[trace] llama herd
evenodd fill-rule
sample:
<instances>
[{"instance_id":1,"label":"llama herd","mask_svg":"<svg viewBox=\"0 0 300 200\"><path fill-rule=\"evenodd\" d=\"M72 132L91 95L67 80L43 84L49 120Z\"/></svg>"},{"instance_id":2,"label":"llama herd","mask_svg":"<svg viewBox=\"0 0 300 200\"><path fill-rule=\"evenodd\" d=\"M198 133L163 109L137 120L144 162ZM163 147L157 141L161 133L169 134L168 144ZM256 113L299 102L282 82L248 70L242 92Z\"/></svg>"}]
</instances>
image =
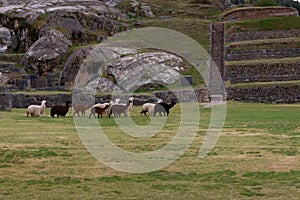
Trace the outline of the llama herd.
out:
<instances>
[{"instance_id":1,"label":"llama herd","mask_svg":"<svg viewBox=\"0 0 300 200\"><path fill-rule=\"evenodd\" d=\"M92 116L96 117L96 113L98 118L104 115L110 118L112 114L115 117L121 117L122 113L125 117L129 117L129 112L133 105L133 99L134 98L130 97L126 104L122 104L119 99L116 99L115 102L103 103L99 103L94 105L78 104L73 105L73 118L76 114L78 117L83 116L88 109L90 111L89 118ZM155 116L158 112L160 116L168 116L170 110L176 103L173 101L169 104L162 101L158 101L157 103L146 103L142 105L142 109L140 114L148 115L147 114ZM65 117L69 110L71 103L72 102L68 101L63 105L55 105L51 107L50 114L51 117L60 116ZM27 111L27 117L29 116L34 117L38 117L42 115L45 111L46 107L46 100L43 100L41 105L32 105L28 106Z\"/></svg>"}]
</instances>

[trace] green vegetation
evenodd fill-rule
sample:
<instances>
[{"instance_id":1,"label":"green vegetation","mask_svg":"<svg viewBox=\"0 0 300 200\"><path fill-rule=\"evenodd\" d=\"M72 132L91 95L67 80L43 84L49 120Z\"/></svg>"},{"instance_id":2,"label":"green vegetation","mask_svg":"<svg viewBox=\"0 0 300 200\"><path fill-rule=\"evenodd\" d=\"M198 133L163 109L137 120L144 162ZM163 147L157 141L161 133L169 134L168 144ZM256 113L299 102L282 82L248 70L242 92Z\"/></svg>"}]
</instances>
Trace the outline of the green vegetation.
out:
<instances>
[{"instance_id":1,"label":"green vegetation","mask_svg":"<svg viewBox=\"0 0 300 200\"><path fill-rule=\"evenodd\" d=\"M296 29L300 29L300 17L286 16L288 17L277 17L262 19L255 19L236 22L232 22L226 23L226 27L225 28L227 33L243 32L258 31L270 31Z\"/></svg>"},{"instance_id":2,"label":"green vegetation","mask_svg":"<svg viewBox=\"0 0 300 200\"><path fill-rule=\"evenodd\" d=\"M257 4L255 5L260 6L276 6L277 5L275 0L258 0Z\"/></svg>"},{"instance_id":3,"label":"green vegetation","mask_svg":"<svg viewBox=\"0 0 300 200\"><path fill-rule=\"evenodd\" d=\"M252 88L267 87L276 86L285 87L289 87L297 85L300 85L300 81L298 80L296 81L289 81L271 82L260 82L242 83L237 83L233 84L229 83L226 83L226 86L230 88Z\"/></svg>"},{"instance_id":4,"label":"green vegetation","mask_svg":"<svg viewBox=\"0 0 300 200\"><path fill-rule=\"evenodd\" d=\"M165 1L157 0L144 0L142 1L146 3L152 7L152 10L156 16L170 16L184 18L188 18L193 17L200 18L205 19L203 18L212 19L217 19L219 14L222 12L220 8L221 2L221 0L208 1L204 2L195 2L184 0L163 0Z\"/></svg>"},{"instance_id":5,"label":"green vegetation","mask_svg":"<svg viewBox=\"0 0 300 200\"><path fill-rule=\"evenodd\" d=\"M143 26L148 27L160 27L174 30L182 33L187 35L199 43L202 47L208 51L209 49L209 22L211 22L207 20L203 20L195 18L184 18L186 19L178 18L173 18L171 19L167 19L163 20L159 19L152 19L146 20L143 22Z\"/></svg>"},{"instance_id":6,"label":"green vegetation","mask_svg":"<svg viewBox=\"0 0 300 200\"><path fill-rule=\"evenodd\" d=\"M211 115L211 109L200 106L201 119L196 138L184 155L171 165L160 170L149 173L139 174L131 174L119 172L109 168L92 157L84 147L78 136L70 113L64 118L51 118L47 107L46 114L38 118L27 118L25 109L14 109L10 112L0 112L0 199L7 199L170 199L257 199L261 198L270 199L296 199L300 194L299 188L300 184L300 149L299 104L288 105L284 103L280 105L228 102L226 120L222 134L217 144L211 153L204 159L199 159L198 155L201 144L206 133ZM98 120L107 135L115 144L125 149L135 152L145 152L158 149L169 142L176 132L180 119L180 105L177 104L172 110L163 129L157 134L150 138L134 138L121 131L116 124L113 118L104 118ZM136 124L147 125L151 118L138 115L141 107L133 107L131 115ZM191 108L199 105L190 103Z\"/></svg>"},{"instance_id":7,"label":"green vegetation","mask_svg":"<svg viewBox=\"0 0 300 200\"><path fill-rule=\"evenodd\" d=\"M252 65L254 66L256 64L268 64L283 63L287 63L285 64L291 63L300 62L300 57L292 57L290 58L284 58L266 59L251 60L233 61L226 61L225 65L228 66L235 66Z\"/></svg>"},{"instance_id":8,"label":"green vegetation","mask_svg":"<svg viewBox=\"0 0 300 200\"><path fill-rule=\"evenodd\" d=\"M251 50L257 50L276 49L286 49L299 48L300 44L300 39L299 37L295 37L293 38L288 38L270 39L260 40L248 41L234 42L227 45L227 49L228 47L232 53L232 51Z\"/></svg>"},{"instance_id":9,"label":"green vegetation","mask_svg":"<svg viewBox=\"0 0 300 200\"><path fill-rule=\"evenodd\" d=\"M291 7L296 8L299 12L300 14L300 3L296 0L231 0L232 3L238 5L245 5L262 6L280 6Z\"/></svg>"}]
</instances>

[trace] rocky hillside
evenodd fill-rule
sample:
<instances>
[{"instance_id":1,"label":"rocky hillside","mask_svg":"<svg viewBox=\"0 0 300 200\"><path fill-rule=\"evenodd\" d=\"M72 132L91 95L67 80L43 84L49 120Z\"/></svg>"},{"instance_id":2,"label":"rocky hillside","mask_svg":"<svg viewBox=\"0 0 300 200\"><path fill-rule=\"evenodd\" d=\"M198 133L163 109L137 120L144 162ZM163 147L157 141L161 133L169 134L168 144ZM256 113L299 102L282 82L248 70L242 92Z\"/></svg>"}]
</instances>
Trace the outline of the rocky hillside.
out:
<instances>
[{"instance_id":1,"label":"rocky hillside","mask_svg":"<svg viewBox=\"0 0 300 200\"><path fill-rule=\"evenodd\" d=\"M241 14L248 9L225 6L223 0L211 1L170 0L82 0L78 1L72 0L16 0L6 1L2 0L0 10L0 90L5 91L38 89L49 90L69 90L73 87L76 75L82 63L98 44L117 33L134 28L147 27L162 27L178 31L191 37L209 51L209 23L217 20L221 21L234 20L226 23L225 65L226 80L231 83L245 83L260 81L293 81L299 79L299 17L269 17L270 12L264 12L263 17L266 19L251 19L259 17L255 14L250 20L233 21L244 14L232 15L231 10L239 10ZM141 83L136 82L123 88L128 91L134 89L139 85L144 84L147 89L152 89L162 84L178 84L179 78L178 74L192 75L195 87L203 84L203 80L193 68L193 67L180 57L167 52L153 49L137 51L133 49L110 49L107 55L113 56L109 63L101 69L88 86L91 90L108 91L118 88L124 74L131 77L136 77L130 73L130 69L137 69ZM140 63L148 63L148 72L157 76L150 76L144 73L145 69L139 67ZM273 15L278 15L276 8L267 8L273 10ZM256 9L259 13L268 9ZM287 8L287 13L296 14ZM153 81L157 84L147 85Z\"/></svg>"},{"instance_id":2,"label":"rocky hillside","mask_svg":"<svg viewBox=\"0 0 300 200\"><path fill-rule=\"evenodd\" d=\"M18 0L6 1L2 0L0 10L0 79L1 87L5 89L22 89L41 88L54 90L59 89L71 89L77 72L84 59L95 46L115 34L135 27L152 26L165 26L159 22L164 20L169 25L173 23L175 28L187 30L182 24L196 24L191 20L183 21L177 20L179 16L202 15L208 16L210 11L215 9L216 4L200 5L194 5L182 0L175 3L169 0L164 1L110 0L38 0L33 1L25 0ZM145 62L149 59L165 59L165 63L156 61L157 67L152 70L158 70L156 74L161 74L160 70L169 65L175 55L158 51L146 53L140 57L137 52L130 55L118 54L116 59L126 56L130 59L136 59L140 62ZM105 91L114 87L118 80L118 70L112 69L108 70L104 69L103 74L99 74L102 78L96 82L101 84L97 86L93 84L95 88L101 88ZM208 38L207 22L198 21L200 32L206 33L199 38L198 30L193 36L197 35L195 39L207 44ZM179 76L173 75L176 71L159 78L145 79L145 83L159 79L158 84L165 84L162 79L170 80L167 83L175 83ZM178 56L176 63L181 63L178 69L184 69L185 64ZM167 5L171 5L170 10L165 9ZM123 59L110 64L110 68L116 63ZM123 62L117 65L123 66Z\"/></svg>"}]
</instances>

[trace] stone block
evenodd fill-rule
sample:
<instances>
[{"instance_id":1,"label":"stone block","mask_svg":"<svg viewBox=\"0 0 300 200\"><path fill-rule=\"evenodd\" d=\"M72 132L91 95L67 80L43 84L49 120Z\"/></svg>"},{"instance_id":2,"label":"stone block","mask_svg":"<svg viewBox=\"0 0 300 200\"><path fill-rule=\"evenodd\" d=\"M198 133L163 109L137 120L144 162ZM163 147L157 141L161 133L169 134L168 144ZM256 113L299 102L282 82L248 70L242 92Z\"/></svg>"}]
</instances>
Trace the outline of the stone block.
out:
<instances>
[{"instance_id":1,"label":"stone block","mask_svg":"<svg viewBox=\"0 0 300 200\"><path fill-rule=\"evenodd\" d=\"M185 76L181 78L180 84L182 87L187 86L192 86L193 84L193 80L191 75L187 75L189 76Z\"/></svg>"}]
</instances>

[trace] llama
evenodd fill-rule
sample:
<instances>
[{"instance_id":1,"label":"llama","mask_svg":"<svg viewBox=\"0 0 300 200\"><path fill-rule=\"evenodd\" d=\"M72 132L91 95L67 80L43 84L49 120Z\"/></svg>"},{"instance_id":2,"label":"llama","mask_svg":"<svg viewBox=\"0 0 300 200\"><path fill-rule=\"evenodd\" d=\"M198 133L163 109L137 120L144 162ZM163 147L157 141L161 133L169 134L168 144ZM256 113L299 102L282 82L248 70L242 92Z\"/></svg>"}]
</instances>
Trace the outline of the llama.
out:
<instances>
[{"instance_id":1,"label":"llama","mask_svg":"<svg viewBox=\"0 0 300 200\"><path fill-rule=\"evenodd\" d=\"M65 117L65 116L67 113L69 109L70 103L68 100L65 104L65 106L57 105L56 105L51 108L50 114L53 118L56 114L58 118L60 116L64 117Z\"/></svg>"},{"instance_id":2,"label":"llama","mask_svg":"<svg viewBox=\"0 0 300 200\"><path fill-rule=\"evenodd\" d=\"M82 116L86 115L85 114L85 112L89 107L90 109L90 105L80 104L77 104L73 105L73 111L74 109L73 117L74 117L76 113L79 118L80 116L80 111Z\"/></svg>"},{"instance_id":3,"label":"llama","mask_svg":"<svg viewBox=\"0 0 300 200\"><path fill-rule=\"evenodd\" d=\"M99 114L98 115L98 119L100 114L102 119L103 112L104 114L105 112L111 105L112 104L106 104L106 106L104 107L93 107L91 108L89 117L90 119L91 115L94 115L95 118L95 113Z\"/></svg>"},{"instance_id":4,"label":"llama","mask_svg":"<svg viewBox=\"0 0 300 200\"><path fill-rule=\"evenodd\" d=\"M156 113L159 112L160 116L162 116L161 112L162 114L163 112L165 117L167 113L167 117L169 114L169 110L177 103L173 101L169 104L165 103L166 102L157 103L154 107L154 111L153 115L154 117Z\"/></svg>"},{"instance_id":5,"label":"llama","mask_svg":"<svg viewBox=\"0 0 300 200\"><path fill-rule=\"evenodd\" d=\"M109 116L110 118L111 114L114 114L114 117L121 117L121 115L123 112L126 118L129 114L129 112L131 108L133 105L133 101L130 99L129 99L126 105L118 104L116 104L112 105L110 111Z\"/></svg>"},{"instance_id":6,"label":"llama","mask_svg":"<svg viewBox=\"0 0 300 200\"><path fill-rule=\"evenodd\" d=\"M109 103L100 103L96 104L91 107L90 106L90 111L92 114L92 110L96 107L102 108L102 109L106 107L108 105L110 106L107 108L110 108L112 106L113 102L112 101ZM105 109L103 113L101 114L103 115L107 115L108 116L109 115L109 111L110 109ZM93 112L94 118L95 116L95 112Z\"/></svg>"},{"instance_id":7,"label":"llama","mask_svg":"<svg viewBox=\"0 0 300 200\"><path fill-rule=\"evenodd\" d=\"M32 105L28 106L27 111L27 118L30 114L31 116L32 117L38 117L44 113L46 107L45 103L46 105L46 100L43 100L41 104L42 105Z\"/></svg>"},{"instance_id":8,"label":"llama","mask_svg":"<svg viewBox=\"0 0 300 200\"><path fill-rule=\"evenodd\" d=\"M148 115L146 114L148 111L149 115L154 113L154 106L157 104L153 103L146 103L142 105L142 112L141 110L140 114L144 114L146 116ZM162 99L158 99L157 102L158 103L164 102L163 101Z\"/></svg>"},{"instance_id":9,"label":"llama","mask_svg":"<svg viewBox=\"0 0 300 200\"><path fill-rule=\"evenodd\" d=\"M148 111L149 115L152 114L153 114L154 110L154 108L156 104L152 103L146 103L142 105L142 112L141 110L140 114L144 114L146 116L148 115L146 114Z\"/></svg>"}]
</instances>

